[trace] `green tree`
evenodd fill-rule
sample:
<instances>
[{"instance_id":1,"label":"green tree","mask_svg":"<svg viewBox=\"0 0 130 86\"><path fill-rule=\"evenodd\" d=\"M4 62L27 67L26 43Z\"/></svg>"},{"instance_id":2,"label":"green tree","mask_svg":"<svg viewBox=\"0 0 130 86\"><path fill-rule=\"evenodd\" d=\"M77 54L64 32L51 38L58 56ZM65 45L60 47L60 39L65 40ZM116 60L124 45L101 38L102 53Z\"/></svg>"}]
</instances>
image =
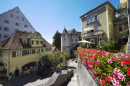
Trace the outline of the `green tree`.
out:
<instances>
[{"instance_id":1,"label":"green tree","mask_svg":"<svg viewBox=\"0 0 130 86\"><path fill-rule=\"evenodd\" d=\"M60 51L58 51L52 54L50 54L47 56L49 60L52 64L53 67L55 68L60 62L60 58L61 56Z\"/></svg>"},{"instance_id":2,"label":"green tree","mask_svg":"<svg viewBox=\"0 0 130 86\"><path fill-rule=\"evenodd\" d=\"M53 38L53 42L52 45L56 47L58 49L60 49L61 45L61 35L57 30Z\"/></svg>"},{"instance_id":3,"label":"green tree","mask_svg":"<svg viewBox=\"0 0 130 86\"><path fill-rule=\"evenodd\" d=\"M63 58L63 61L64 59L66 64L68 62L66 61L70 59L70 54L66 52L64 52L61 57Z\"/></svg>"}]
</instances>

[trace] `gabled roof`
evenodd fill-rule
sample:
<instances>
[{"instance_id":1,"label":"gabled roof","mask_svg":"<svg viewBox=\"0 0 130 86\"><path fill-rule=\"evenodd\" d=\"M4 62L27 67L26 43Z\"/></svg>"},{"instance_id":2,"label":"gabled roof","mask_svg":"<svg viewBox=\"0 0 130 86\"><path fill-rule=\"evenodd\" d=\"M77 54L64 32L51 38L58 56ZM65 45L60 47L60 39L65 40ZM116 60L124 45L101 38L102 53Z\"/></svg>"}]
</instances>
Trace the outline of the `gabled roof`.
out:
<instances>
[{"instance_id":1,"label":"gabled roof","mask_svg":"<svg viewBox=\"0 0 130 86\"><path fill-rule=\"evenodd\" d=\"M74 29L72 29L68 31L69 35Z\"/></svg>"},{"instance_id":2,"label":"gabled roof","mask_svg":"<svg viewBox=\"0 0 130 86\"><path fill-rule=\"evenodd\" d=\"M62 33L63 34L68 34L67 29L66 31L65 27Z\"/></svg>"},{"instance_id":3,"label":"gabled roof","mask_svg":"<svg viewBox=\"0 0 130 86\"><path fill-rule=\"evenodd\" d=\"M2 43L0 45L0 49L20 49L27 48L31 48L31 45L29 43L25 44L22 43L21 38L27 38L28 41L32 36L33 36L39 32L31 33L25 32L17 30L16 31L9 36L9 37L2 41ZM44 42L43 47L49 47L52 45L50 44L43 38L43 44Z\"/></svg>"},{"instance_id":4,"label":"gabled roof","mask_svg":"<svg viewBox=\"0 0 130 86\"><path fill-rule=\"evenodd\" d=\"M109 5L113 10L117 10L116 9L109 1L107 1L102 4L93 9L81 16L79 17L81 18L90 13L100 8L101 7L106 6L104 5Z\"/></svg>"}]
</instances>

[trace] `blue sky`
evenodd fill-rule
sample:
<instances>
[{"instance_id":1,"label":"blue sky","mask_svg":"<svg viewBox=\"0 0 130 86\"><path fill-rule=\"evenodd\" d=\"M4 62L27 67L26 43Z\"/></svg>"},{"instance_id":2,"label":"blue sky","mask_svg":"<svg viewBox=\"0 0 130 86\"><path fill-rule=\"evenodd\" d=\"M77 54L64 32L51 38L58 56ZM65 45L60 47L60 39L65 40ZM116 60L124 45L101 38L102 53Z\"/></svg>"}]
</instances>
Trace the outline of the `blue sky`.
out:
<instances>
[{"instance_id":1,"label":"blue sky","mask_svg":"<svg viewBox=\"0 0 130 86\"><path fill-rule=\"evenodd\" d=\"M57 30L62 33L64 26L68 30L75 28L76 30L81 32L81 19L79 17L89 11L101 4L107 1L107 0L0 0L0 14L17 6L18 6L23 13L30 22L35 29L37 31L41 33L42 37L46 39L48 42L52 44L53 38L54 35ZM119 5L120 5L120 0L108 0L109 1L116 7Z\"/></svg>"}]
</instances>

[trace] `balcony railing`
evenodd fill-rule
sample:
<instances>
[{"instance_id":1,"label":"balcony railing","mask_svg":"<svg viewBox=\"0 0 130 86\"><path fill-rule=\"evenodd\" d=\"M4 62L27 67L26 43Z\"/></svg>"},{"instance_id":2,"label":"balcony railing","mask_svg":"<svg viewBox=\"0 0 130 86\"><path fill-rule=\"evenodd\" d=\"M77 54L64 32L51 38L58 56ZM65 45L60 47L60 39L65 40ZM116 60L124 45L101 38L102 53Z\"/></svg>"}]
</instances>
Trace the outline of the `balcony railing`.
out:
<instances>
[{"instance_id":1,"label":"balcony railing","mask_svg":"<svg viewBox=\"0 0 130 86\"><path fill-rule=\"evenodd\" d=\"M101 30L96 31L87 33L82 33L82 37L83 37L96 36L102 34L104 32Z\"/></svg>"}]
</instances>

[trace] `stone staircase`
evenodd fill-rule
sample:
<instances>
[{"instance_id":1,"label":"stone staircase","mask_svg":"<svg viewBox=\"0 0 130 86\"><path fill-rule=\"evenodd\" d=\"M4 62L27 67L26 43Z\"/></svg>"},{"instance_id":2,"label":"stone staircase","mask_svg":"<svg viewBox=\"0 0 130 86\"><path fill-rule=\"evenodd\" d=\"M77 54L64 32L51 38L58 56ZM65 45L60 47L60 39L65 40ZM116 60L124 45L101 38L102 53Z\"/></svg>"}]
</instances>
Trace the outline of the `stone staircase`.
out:
<instances>
[{"instance_id":1,"label":"stone staircase","mask_svg":"<svg viewBox=\"0 0 130 86\"><path fill-rule=\"evenodd\" d=\"M74 73L74 75L71 79L67 86L80 86L78 84L77 77L77 73Z\"/></svg>"}]
</instances>

